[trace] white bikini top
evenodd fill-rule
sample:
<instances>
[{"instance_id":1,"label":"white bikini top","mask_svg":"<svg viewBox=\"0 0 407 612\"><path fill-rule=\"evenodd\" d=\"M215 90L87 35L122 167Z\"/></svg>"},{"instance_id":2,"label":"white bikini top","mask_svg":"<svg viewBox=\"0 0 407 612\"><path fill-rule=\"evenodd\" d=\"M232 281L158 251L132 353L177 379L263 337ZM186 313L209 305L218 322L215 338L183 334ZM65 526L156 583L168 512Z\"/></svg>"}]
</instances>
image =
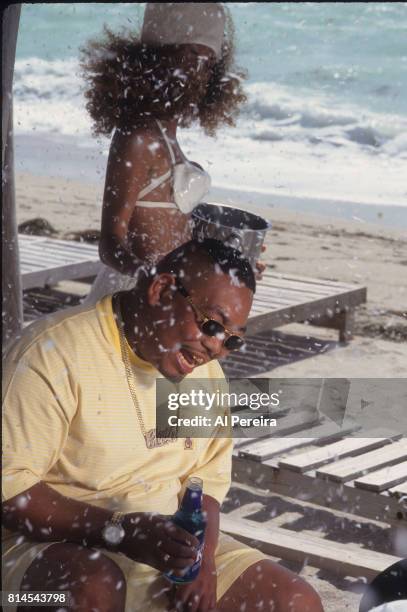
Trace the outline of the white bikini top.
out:
<instances>
[{"instance_id":1,"label":"white bikini top","mask_svg":"<svg viewBox=\"0 0 407 612\"><path fill-rule=\"evenodd\" d=\"M188 161L180 163L176 163L174 153L170 142L161 124L157 119L157 123L169 150L172 166L166 173L152 180L148 186L141 190L138 196L140 198L136 203L138 206L154 208L172 208L179 209L182 213L187 214L191 212L209 190L211 185L211 180L209 174L192 163ZM158 187L171 177L173 174L173 192L174 202L154 202L141 199Z\"/></svg>"}]
</instances>

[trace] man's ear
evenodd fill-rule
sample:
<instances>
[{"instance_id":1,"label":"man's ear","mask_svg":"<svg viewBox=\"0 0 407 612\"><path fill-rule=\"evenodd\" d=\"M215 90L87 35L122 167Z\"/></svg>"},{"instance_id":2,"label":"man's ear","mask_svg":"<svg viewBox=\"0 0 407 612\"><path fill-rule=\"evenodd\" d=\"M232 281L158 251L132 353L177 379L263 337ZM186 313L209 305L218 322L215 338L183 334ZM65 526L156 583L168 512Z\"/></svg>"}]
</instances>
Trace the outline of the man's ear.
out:
<instances>
[{"instance_id":1,"label":"man's ear","mask_svg":"<svg viewBox=\"0 0 407 612\"><path fill-rule=\"evenodd\" d=\"M176 284L174 275L169 273L163 273L156 276L148 288L147 293L147 300L149 305L152 306L162 305L168 303L174 295Z\"/></svg>"}]
</instances>

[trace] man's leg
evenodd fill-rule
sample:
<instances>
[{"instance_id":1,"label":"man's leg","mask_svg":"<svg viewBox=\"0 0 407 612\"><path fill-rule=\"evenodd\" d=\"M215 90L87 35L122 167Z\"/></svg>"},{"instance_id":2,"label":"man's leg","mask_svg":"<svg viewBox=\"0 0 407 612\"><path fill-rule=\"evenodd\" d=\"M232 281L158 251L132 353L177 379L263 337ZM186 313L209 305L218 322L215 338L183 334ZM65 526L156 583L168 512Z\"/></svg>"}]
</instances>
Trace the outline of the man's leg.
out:
<instances>
[{"instance_id":1,"label":"man's leg","mask_svg":"<svg viewBox=\"0 0 407 612\"><path fill-rule=\"evenodd\" d=\"M20 587L20 591L57 591L62 590L69 591L74 601L74 605L70 607L62 606L65 610L79 612L123 612L125 608L126 586L125 578L121 570L114 561L104 555L101 551L70 543L56 543L44 550L31 564L24 575ZM48 611L62 607L60 603L57 607L19 607L17 612L31 612Z\"/></svg>"},{"instance_id":2,"label":"man's leg","mask_svg":"<svg viewBox=\"0 0 407 612\"><path fill-rule=\"evenodd\" d=\"M251 612L255 611L274 612L323 612L323 608L319 597L315 590L299 576L287 569L269 560L262 560L250 566L232 585L218 602L217 611L222 612Z\"/></svg>"}]
</instances>

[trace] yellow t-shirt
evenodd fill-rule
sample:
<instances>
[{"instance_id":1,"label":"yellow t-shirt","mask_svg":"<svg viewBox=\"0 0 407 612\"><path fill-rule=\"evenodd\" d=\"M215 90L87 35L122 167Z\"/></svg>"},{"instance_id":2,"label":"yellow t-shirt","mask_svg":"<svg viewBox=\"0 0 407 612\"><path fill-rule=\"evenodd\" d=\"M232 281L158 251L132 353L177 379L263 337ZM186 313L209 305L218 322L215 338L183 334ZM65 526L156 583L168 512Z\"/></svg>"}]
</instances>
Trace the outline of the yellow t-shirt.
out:
<instances>
[{"instance_id":1,"label":"yellow t-shirt","mask_svg":"<svg viewBox=\"0 0 407 612\"><path fill-rule=\"evenodd\" d=\"M3 462L2 497L6 501L42 480L63 495L114 510L130 511L154 511L169 515L176 511L188 476L196 475L203 479L205 493L222 502L230 486L232 449L232 438L193 438L193 449L184 449L185 438L154 449L147 448L128 386L121 354L118 329L112 311L111 296L107 296L94 307L75 307L38 321L24 330L22 337L9 351L5 361L3 385ZM167 608L166 581L157 570L113 551L102 551L121 568L126 580L126 612L162 612ZM215 555L218 600L249 566L265 558L264 554L220 532ZM3 590L19 590L23 576L35 557L51 546L52 542L33 542L3 528L3 550L2 554ZM162 376L150 365L133 355L132 362L137 397L147 431L155 426L155 380ZM195 369L188 378L224 379L220 365L214 361ZM16 605L6 607L9 612L16 612Z\"/></svg>"},{"instance_id":2,"label":"yellow t-shirt","mask_svg":"<svg viewBox=\"0 0 407 612\"><path fill-rule=\"evenodd\" d=\"M3 382L3 465L2 498L6 501L42 480L63 495L97 505L126 512L140 511L175 512L188 475L203 478L205 493L222 502L230 486L232 443L231 438L193 439L193 449L184 449L184 438L157 448L147 449L127 382L120 349L119 335L112 309L111 296L107 296L94 307L78 307L64 311L30 325L7 355ZM152 366L130 353L137 397L147 431L155 426L155 380L162 375ZM196 368L189 377L211 379L224 378L220 365L214 361Z\"/></svg>"}]
</instances>

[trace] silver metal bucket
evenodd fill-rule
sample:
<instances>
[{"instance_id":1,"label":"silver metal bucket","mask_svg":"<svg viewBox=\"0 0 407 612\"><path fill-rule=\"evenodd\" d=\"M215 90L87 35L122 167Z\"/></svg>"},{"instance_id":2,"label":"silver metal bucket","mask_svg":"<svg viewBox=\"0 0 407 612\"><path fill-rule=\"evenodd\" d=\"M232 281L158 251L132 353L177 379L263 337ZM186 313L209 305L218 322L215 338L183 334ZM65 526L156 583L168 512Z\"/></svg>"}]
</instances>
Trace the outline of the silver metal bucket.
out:
<instances>
[{"instance_id":1,"label":"silver metal bucket","mask_svg":"<svg viewBox=\"0 0 407 612\"><path fill-rule=\"evenodd\" d=\"M193 230L193 238L199 241L208 238L219 240L224 244L240 251L249 261L253 268L259 259L266 233L271 227L271 223L262 217L243 210L222 204L213 204L201 203L192 210Z\"/></svg>"}]
</instances>

